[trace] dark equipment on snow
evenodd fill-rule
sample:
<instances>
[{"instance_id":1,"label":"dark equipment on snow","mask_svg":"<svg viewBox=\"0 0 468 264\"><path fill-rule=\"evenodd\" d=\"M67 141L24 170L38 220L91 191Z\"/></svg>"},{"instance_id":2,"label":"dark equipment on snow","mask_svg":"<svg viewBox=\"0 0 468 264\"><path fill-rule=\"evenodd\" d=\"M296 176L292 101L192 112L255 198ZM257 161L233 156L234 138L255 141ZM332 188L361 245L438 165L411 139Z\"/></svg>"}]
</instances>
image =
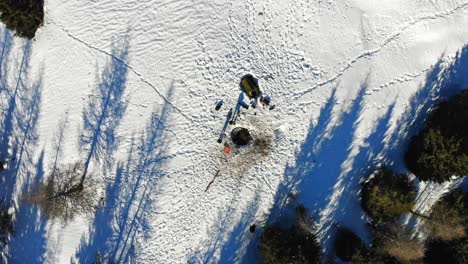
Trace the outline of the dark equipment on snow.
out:
<instances>
[{"instance_id":1,"label":"dark equipment on snow","mask_svg":"<svg viewBox=\"0 0 468 264\"><path fill-rule=\"evenodd\" d=\"M232 117L229 122L230 125L235 125L238 117L240 113L240 109L241 108L237 107L236 108L233 115L232 116Z\"/></svg>"},{"instance_id":2,"label":"dark equipment on snow","mask_svg":"<svg viewBox=\"0 0 468 264\"><path fill-rule=\"evenodd\" d=\"M218 143L222 143L223 139L225 135L225 130L226 132L227 127L229 124L233 113L233 109L231 108L228 113L226 117L226 121L225 122L222 130L217 141Z\"/></svg>"},{"instance_id":3,"label":"dark equipment on snow","mask_svg":"<svg viewBox=\"0 0 468 264\"><path fill-rule=\"evenodd\" d=\"M231 132L231 138L234 144L238 145L239 146L244 146L248 144L252 141L252 138L248 130L248 129L241 127L235 127Z\"/></svg>"},{"instance_id":4,"label":"dark equipment on snow","mask_svg":"<svg viewBox=\"0 0 468 264\"><path fill-rule=\"evenodd\" d=\"M243 101L239 103L240 105L241 106L246 109L249 109L249 105Z\"/></svg>"},{"instance_id":5,"label":"dark equipment on snow","mask_svg":"<svg viewBox=\"0 0 468 264\"><path fill-rule=\"evenodd\" d=\"M213 178L209 183L205 190L206 193L210 187L218 176L220 172L220 170L217 170Z\"/></svg>"},{"instance_id":6,"label":"dark equipment on snow","mask_svg":"<svg viewBox=\"0 0 468 264\"><path fill-rule=\"evenodd\" d=\"M271 102L271 100L270 96L264 95L266 96L261 96L260 98L260 102L261 102L263 106L269 106Z\"/></svg>"},{"instance_id":7,"label":"dark equipment on snow","mask_svg":"<svg viewBox=\"0 0 468 264\"><path fill-rule=\"evenodd\" d=\"M217 111L220 109L223 104L223 100L219 100L216 104L215 109Z\"/></svg>"},{"instance_id":8,"label":"dark equipment on snow","mask_svg":"<svg viewBox=\"0 0 468 264\"><path fill-rule=\"evenodd\" d=\"M258 79L256 78L251 74L246 74L241 78L240 87L243 92L247 94L249 98L254 99L259 97L262 93L260 90L258 83Z\"/></svg>"},{"instance_id":9,"label":"dark equipment on snow","mask_svg":"<svg viewBox=\"0 0 468 264\"><path fill-rule=\"evenodd\" d=\"M254 224L252 224L249 229L250 233L254 233L256 229L256 225Z\"/></svg>"}]
</instances>

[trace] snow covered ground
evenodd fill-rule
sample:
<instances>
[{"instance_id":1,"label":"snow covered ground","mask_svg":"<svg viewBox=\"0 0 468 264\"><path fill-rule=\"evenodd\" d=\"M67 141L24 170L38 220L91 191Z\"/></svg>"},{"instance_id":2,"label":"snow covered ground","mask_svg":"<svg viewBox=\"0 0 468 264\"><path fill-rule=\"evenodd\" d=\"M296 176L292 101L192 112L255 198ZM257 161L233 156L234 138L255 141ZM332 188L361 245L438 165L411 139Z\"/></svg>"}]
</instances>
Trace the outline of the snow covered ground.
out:
<instances>
[{"instance_id":1,"label":"snow covered ground","mask_svg":"<svg viewBox=\"0 0 468 264\"><path fill-rule=\"evenodd\" d=\"M47 0L45 23L31 43L14 37L0 26L1 152L18 158L3 188L8 200L16 205L18 225L10 246L13 262L90 263L98 252L115 262L158 263L253 263L258 235L248 233L249 225L274 221L288 209L286 199L291 192L316 216L323 245L328 248L334 222L348 226L366 239L365 218L358 202L359 181L379 165L387 165L398 171L405 171L401 158L404 146L421 125L425 114L438 99L455 93L468 85L468 3L460 0L438 0L272 1L99 0ZM80 136L93 130L82 121L103 111L93 103L109 88L116 93L108 105L114 111L105 117L107 127L114 132L102 143L101 161L91 160L92 174L98 195L104 197L94 215L77 219L66 225L45 220L39 210L21 202L20 191L49 175L55 155L57 136L63 129L66 140L59 161L62 165L85 159L89 146L80 142ZM239 78L246 73L255 73L264 92L271 96L276 108L243 111L237 122L272 143L266 155L250 151L233 156L226 162L221 145L216 142L230 107L235 107L239 94ZM424 190L439 190L434 193L421 193L417 208L423 212L449 187L431 186ZM226 101L220 111L213 110L217 99ZM220 174L205 193L206 188L218 169Z\"/></svg>"}]
</instances>

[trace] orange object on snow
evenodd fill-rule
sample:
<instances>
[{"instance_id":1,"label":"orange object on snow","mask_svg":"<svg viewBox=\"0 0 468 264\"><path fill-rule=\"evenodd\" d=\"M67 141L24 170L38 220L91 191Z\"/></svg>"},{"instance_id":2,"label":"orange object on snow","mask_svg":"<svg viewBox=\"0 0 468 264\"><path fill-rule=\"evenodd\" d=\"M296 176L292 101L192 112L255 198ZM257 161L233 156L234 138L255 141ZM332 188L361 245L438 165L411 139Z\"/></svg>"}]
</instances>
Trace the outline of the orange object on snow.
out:
<instances>
[{"instance_id":1,"label":"orange object on snow","mask_svg":"<svg viewBox=\"0 0 468 264\"><path fill-rule=\"evenodd\" d=\"M224 153L229 154L230 152L230 147L228 146L224 146Z\"/></svg>"}]
</instances>

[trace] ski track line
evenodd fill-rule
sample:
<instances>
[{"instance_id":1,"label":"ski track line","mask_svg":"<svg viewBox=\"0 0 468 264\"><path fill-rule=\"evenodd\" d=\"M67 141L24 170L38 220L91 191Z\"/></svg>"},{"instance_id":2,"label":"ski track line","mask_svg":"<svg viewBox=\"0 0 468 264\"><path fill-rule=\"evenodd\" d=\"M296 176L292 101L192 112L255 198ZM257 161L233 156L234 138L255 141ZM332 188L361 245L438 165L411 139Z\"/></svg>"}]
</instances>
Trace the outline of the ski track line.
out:
<instances>
[{"instance_id":1,"label":"ski track line","mask_svg":"<svg viewBox=\"0 0 468 264\"><path fill-rule=\"evenodd\" d=\"M185 118L194 123L194 120L168 99L165 95L160 92L156 86L151 83L139 72L131 65L114 55L104 50L94 46L79 38L70 33L70 31L65 28L51 19L49 19L50 23L58 27L70 37L74 40L88 47L89 48L111 57L117 60L123 64L135 74L139 77L140 80L152 88L164 101L170 105L175 109ZM176 80L172 78L166 76L158 75L161 77L166 78L172 80L172 85Z\"/></svg>"},{"instance_id":2,"label":"ski track line","mask_svg":"<svg viewBox=\"0 0 468 264\"><path fill-rule=\"evenodd\" d=\"M446 18L450 15L461 9L463 9L468 6L468 2L464 2L466 3L461 4L450 10L430 15L423 16L415 20L411 21L404 26L397 32L391 35L380 44L377 48L365 51L360 54L348 62L346 66L341 69L336 75L329 79L320 82L314 85L310 88L297 92L293 93L293 98L298 99L306 94L315 90L318 88L335 81L339 78L357 62L364 58L368 58L377 53L382 49L395 40L402 34L407 30L413 26L427 20L435 20L441 18Z\"/></svg>"}]
</instances>

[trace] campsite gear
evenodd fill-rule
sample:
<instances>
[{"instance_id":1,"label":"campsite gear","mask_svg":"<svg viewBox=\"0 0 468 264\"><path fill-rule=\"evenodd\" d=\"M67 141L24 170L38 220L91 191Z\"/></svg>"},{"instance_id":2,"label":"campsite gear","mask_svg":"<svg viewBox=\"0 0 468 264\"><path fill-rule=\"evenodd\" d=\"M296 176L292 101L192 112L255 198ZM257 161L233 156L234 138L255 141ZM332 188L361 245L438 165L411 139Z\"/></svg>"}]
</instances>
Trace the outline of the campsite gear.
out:
<instances>
[{"instance_id":1,"label":"campsite gear","mask_svg":"<svg viewBox=\"0 0 468 264\"><path fill-rule=\"evenodd\" d=\"M235 111L230 121L229 120L229 124L234 125L235 125L238 117L240 113L240 108L238 107L236 107Z\"/></svg>"},{"instance_id":2,"label":"campsite gear","mask_svg":"<svg viewBox=\"0 0 468 264\"><path fill-rule=\"evenodd\" d=\"M249 109L249 105L243 101L239 103L243 108L248 109Z\"/></svg>"},{"instance_id":3,"label":"campsite gear","mask_svg":"<svg viewBox=\"0 0 468 264\"><path fill-rule=\"evenodd\" d=\"M273 110L275 107L275 105L271 105L269 108L269 110Z\"/></svg>"},{"instance_id":4,"label":"campsite gear","mask_svg":"<svg viewBox=\"0 0 468 264\"><path fill-rule=\"evenodd\" d=\"M257 79L251 74L246 74L241 78L240 87L243 92L247 94L249 98L258 98L262 93L260 90L258 83L258 79Z\"/></svg>"},{"instance_id":5,"label":"campsite gear","mask_svg":"<svg viewBox=\"0 0 468 264\"><path fill-rule=\"evenodd\" d=\"M249 144L252 140L252 138L248 130L248 129L241 127L235 127L231 132L231 138L234 144L238 145L239 146L243 146Z\"/></svg>"},{"instance_id":6,"label":"campsite gear","mask_svg":"<svg viewBox=\"0 0 468 264\"><path fill-rule=\"evenodd\" d=\"M256 107L258 103L258 102L257 98L255 98L250 101L252 102L250 102L252 107L255 108L256 108Z\"/></svg>"},{"instance_id":7,"label":"campsite gear","mask_svg":"<svg viewBox=\"0 0 468 264\"><path fill-rule=\"evenodd\" d=\"M270 105L271 99L270 97L266 95L264 97L263 94L260 98L260 102L261 102L263 106L267 106Z\"/></svg>"},{"instance_id":8,"label":"campsite gear","mask_svg":"<svg viewBox=\"0 0 468 264\"><path fill-rule=\"evenodd\" d=\"M222 143L222 141L226 134L225 133L226 130L232 116L233 109L231 108L228 113L226 117L226 120L224 124L223 128L217 141L218 143Z\"/></svg>"},{"instance_id":9,"label":"campsite gear","mask_svg":"<svg viewBox=\"0 0 468 264\"><path fill-rule=\"evenodd\" d=\"M217 141L218 143L222 143L223 140L226 135L226 133L225 132L221 132L221 133Z\"/></svg>"},{"instance_id":10,"label":"campsite gear","mask_svg":"<svg viewBox=\"0 0 468 264\"><path fill-rule=\"evenodd\" d=\"M230 154L231 149L230 148L228 144L226 143L224 147L224 150L223 150L225 154Z\"/></svg>"},{"instance_id":11,"label":"campsite gear","mask_svg":"<svg viewBox=\"0 0 468 264\"><path fill-rule=\"evenodd\" d=\"M223 100L219 100L216 104L215 109L217 111L220 109L223 104Z\"/></svg>"}]
</instances>

